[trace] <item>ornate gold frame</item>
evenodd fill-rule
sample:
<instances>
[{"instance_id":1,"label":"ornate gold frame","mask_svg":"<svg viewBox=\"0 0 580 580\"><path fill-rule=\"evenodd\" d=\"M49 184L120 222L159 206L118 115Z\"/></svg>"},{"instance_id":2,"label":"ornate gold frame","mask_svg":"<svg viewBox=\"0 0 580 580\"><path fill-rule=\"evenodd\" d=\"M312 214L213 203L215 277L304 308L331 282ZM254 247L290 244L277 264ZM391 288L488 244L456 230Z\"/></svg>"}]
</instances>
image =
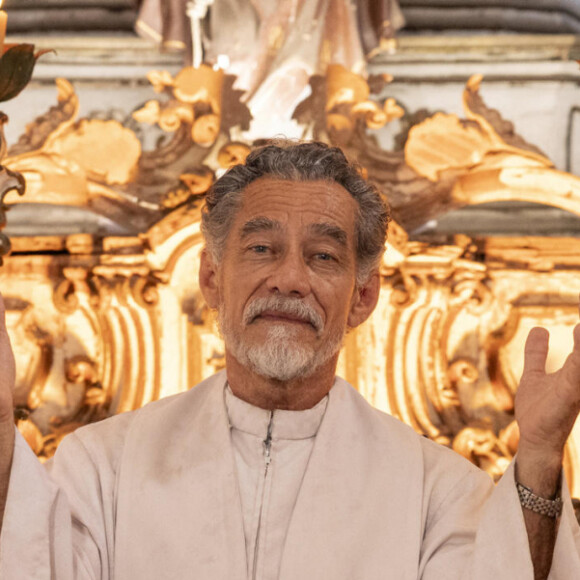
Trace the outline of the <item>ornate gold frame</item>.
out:
<instances>
[{"instance_id":1,"label":"ornate gold frame","mask_svg":"<svg viewBox=\"0 0 580 580\"><path fill-rule=\"evenodd\" d=\"M9 170L21 172L29 185L25 198L6 201L77 206L130 226L134 236L76 235L17 237L0 275L8 312L8 323L18 362L16 401L20 429L40 458L50 457L62 436L79 426L186 389L223 366L223 348L212 312L207 309L198 289L197 272L201 248L200 207L216 173L245 158L253 145L239 140L239 128L247 128L251 118L229 76L207 67L180 73L175 79L161 71L149 75L155 89L168 97L147 102L134 116L173 133L169 142L145 153L133 132L115 121L78 119L78 98L68 81L58 80L58 105L31 124L4 161ZM341 145L388 194L395 215L382 268L382 293L379 306L368 323L347 336L338 369L370 402L400 418L421 433L460 452L498 478L517 449L518 435L513 416L513 400L522 364L523 337L535 323L548 327L554 336L551 365L567 353L577 316L580 240L528 237L472 239L461 234L443 244L412 241L407 232L448 210L493 201L530 201L564 209L580 217L580 178L558 171L536 148L524 142L498 113L487 108L479 96L480 77L471 78L464 92L466 120L438 113L410 129L403 152L383 151L376 143L371 132L404 112L393 100L371 98L386 87L389 77L363 79L339 67L330 67L327 77L312 77L312 94L294 112L306 135ZM575 431L567 449L566 470L573 494L580 495L579 456L580 432Z\"/></svg>"}]
</instances>

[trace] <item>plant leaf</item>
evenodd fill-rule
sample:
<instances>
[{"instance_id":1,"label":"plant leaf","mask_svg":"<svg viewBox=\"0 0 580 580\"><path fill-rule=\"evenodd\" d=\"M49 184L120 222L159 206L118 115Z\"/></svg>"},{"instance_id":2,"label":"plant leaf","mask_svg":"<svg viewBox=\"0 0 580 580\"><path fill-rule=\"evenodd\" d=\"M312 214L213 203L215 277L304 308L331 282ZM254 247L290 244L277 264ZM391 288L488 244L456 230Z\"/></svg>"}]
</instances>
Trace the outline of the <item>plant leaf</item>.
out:
<instances>
[{"instance_id":1,"label":"plant leaf","mask_svg":"<svg viewBox=\"0 0 580 580\"><path fill-rule=\"evenodd\" d=\"M30 80L37 58L50 51L44 50L34 54L34 45L30 44L17 44L7 49L0 59L0 102L10 100L20 93Z\"/></svg>"}]
</instances>

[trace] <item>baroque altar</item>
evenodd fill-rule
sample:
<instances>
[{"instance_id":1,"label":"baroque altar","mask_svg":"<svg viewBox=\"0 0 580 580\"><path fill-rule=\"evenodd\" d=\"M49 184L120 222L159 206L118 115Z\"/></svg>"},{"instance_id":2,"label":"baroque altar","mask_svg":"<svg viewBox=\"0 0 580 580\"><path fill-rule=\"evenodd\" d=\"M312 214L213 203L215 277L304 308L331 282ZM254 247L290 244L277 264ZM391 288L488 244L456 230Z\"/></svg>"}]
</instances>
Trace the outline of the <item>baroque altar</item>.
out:
<instances>
[{"instance_id":1,"label":"baroque altar","mask_svg":"<svg viewBox=\"0 0 580 580\"><path fill-rule=\"evenodd\" d=\"M278 86L276 74L247 100L232 74L199 61L173 75L165 71L150 71L151 99L135 108L132 125L111 119L80 118L78 93L67 79L57 79L57 103L30 124L2 161L5 168L26 180L26 195L8 194L4 201L8 206L27 204L37 216L49 211L102 217L115 226L91 233L71 229L68 233L12 236L12 251L0 269L0 284L7 308L7 322L17 361L16 410L17 426L42 461L51 457L63 436L80 426L185 390L224 366L224 354L214 315L204 304L196 279L201 249L200 216L203 199L214 179L274 134L249 132L252 118L264 113L268 99L257 98ZM424 224L453 210L499 201L536 203L559 208L580 217L580 177L558 170L540 150L515 133L513 126L480 97L481 76L473 76L463 90L464 117L441 113L411 117L389 94L389 75L364 76L337 64L327 64L321 72L294 71L310 87L306 93L296 89L286 120L299 128L300 136L339 145L385 193L394 212L382 267L382 290L379 306L367 323L346 337L338 371L374 405L400 418L422 434L462 454L498 479L517 450L518 434L513 415L513 400L522 369L523 341L532 325L547 326L552 336L550 367L557 367L571 347L571 330L578 319L580 242L577 238L470 236L461 233L434 240L415 235ZM565 467L572 494L580 497L580 428L576 428L567 448ZM395 119L406 119L394 150L382 148L376 132ZM160 138L153 148L144 147L135 126L156 130Z\"/></svg>"}]
</instances>

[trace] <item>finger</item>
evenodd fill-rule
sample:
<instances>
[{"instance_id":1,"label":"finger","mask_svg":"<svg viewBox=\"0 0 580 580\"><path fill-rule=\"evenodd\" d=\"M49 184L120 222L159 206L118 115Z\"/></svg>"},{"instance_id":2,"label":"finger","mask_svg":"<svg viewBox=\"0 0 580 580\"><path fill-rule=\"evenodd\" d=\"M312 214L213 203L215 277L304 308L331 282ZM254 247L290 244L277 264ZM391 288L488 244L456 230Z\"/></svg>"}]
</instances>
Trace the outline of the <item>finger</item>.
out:
<instances>
[{"instance_id":1,"label":"finger","mask_svg":"<svg viewBox=\"0 0 580 580\"><path fill-rule=\"evenodd\" d=\"M580 376L580 324L577 324L573 331L574 344L573 349L567 359L567 364L574 367L576 373Z\"/></svg>"},{"instance_id":2,"label":"finger","mask_svg":"<svg viewBox=\"0 0 580 580\"><path fill-rule=\"evenodd\" d=\"M9 341L8 336L6 322L6 314L5 303L2 295L0 292L0 335L5 335L7 340Z\"/></svg>"},{"instance_id":3,"label":"finger","mask_svg":"<svg viewBox=\"0 0 580 580\"><path fill-rule=\"evenodd\" d=\"M5 303L2 295L0 292L0 337L4 338L9 344L10 342L7 330L6 321L6 312Z\"/></svg>"},{"instance_id":4,"label":"finger","mask_svg":"<svg viewBox=\"0 0 580 580\"><path fill-rule=\"evenodd\" d=\"M580 323L575 326L575 327L573 331L574 345L574 351L576 351L580 352Z\"/></svg>"},{"instance_id":5,"label":"finger","mask_svg":"<svg viewBox=\"0 0 580 580\"><path fill-rule=\"evenodd\" d=\"M10 356L12 354L11 350L11 344L10 339L7 328L6 321L6 312L5 303L2 295L0 292L0 356L5 359L5 351L9 351ZM0 360L0 365L6 361Z\"/></svg>"},{"instance_id":6,"label":"finger","mask_svg":"<svg viewBox=\"0 0 580 580\"><path fill-rule=\"evenodd\" d=\"M524 373L533 372L545 372L546 361L548 353L549 339L549 333L546 328L536 327L529 332L525 345L524 354Z\"/></svg>"}]
</instances>

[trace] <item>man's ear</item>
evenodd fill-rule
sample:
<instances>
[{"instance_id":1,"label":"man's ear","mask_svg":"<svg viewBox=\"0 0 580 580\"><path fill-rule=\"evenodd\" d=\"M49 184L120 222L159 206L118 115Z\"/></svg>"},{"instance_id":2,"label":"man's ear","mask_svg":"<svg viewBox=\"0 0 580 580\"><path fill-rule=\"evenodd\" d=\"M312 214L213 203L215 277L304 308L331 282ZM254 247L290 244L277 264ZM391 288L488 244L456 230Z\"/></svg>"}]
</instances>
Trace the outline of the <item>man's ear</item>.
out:
<instances>
[{"instance_id":1,"label":"man's ear","mask_svg":"<svg viewBox=\"0 0 580 580\"><path fill-rule=\"evenodd\" d=\"M364 284L356 288L351 305L348 318L347 323L350 328L355 328L364 322L371 314L377 305L380 293L380 276L378 271L374 271Z\"/></svg>"},{"instance_id":2,"label":"man's ear","mask_svg":"<svg viewBox=\"0 0 580 580\"><path fill-rule=\"evenodd\" d=\"M199 283L200 289L205 300L209 307L213 309L217 308L219 304L219 295L218 272L217 266L209 255L206 248L204 248L201 253L200 259L199 278Z\"/></svg>"}]
</instances>

